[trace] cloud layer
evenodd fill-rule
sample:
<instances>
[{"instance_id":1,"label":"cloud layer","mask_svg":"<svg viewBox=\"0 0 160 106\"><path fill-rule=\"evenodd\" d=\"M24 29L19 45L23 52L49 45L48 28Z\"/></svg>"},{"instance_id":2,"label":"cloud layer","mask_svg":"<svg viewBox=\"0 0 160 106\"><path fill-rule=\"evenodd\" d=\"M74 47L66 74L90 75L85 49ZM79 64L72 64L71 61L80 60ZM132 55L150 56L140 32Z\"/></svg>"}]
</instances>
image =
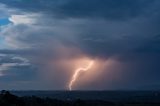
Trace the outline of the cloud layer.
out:
<instances>
[{"instance_id":1,"label":"cloud layer","mask_svg":"<svg viewBox=\"0 0 160 106\"><path fill-rule=\"evenodd\" d=\"M1 56L1 61L0 61L2 73L0 73L3 84L9 79L9 75L15 73L19 78L24 77L26 73L29 74L33 72L35 75L28 77L27 81L30 81L24 86L29 86L30 83L37 83L30 88L36 89L40 87L39 89L66 89L66 85L71 76L72 70L76 69L72 65L77 59L84 57L88 57L92 59L98 59L99 64L100 64L106 68L101 69L100 66L98 70L102 70L103 74L83 84L84 81L80 81L82 86L77 85L77 89L146 89L142 86L160 85L158 76L160 67L158 65L160 57L159 53L160 51L160 34L159 30L160 8L159 9L160 1L158 0L108 0L104 0L101 2L97 0L88 1L84 0L45 0L26 0L28 1L20 0L6 0L1 2L0 10L3 14L0 17L7 17L11 23L2 27L0 31L0 38L2 37L6 47L0 50L0 53L6 56ZM12 85L8 87L4 84L4 88L11 89ZM26 89L19 86L19 87L12 86L18 89ZM46 88L42 87L47 83ZM22 72L16 71L18 70L23 70ZM36 80L39 79L39 82ZM21 79L17 80L21 81Z\"/></svg>"}]
</instances>

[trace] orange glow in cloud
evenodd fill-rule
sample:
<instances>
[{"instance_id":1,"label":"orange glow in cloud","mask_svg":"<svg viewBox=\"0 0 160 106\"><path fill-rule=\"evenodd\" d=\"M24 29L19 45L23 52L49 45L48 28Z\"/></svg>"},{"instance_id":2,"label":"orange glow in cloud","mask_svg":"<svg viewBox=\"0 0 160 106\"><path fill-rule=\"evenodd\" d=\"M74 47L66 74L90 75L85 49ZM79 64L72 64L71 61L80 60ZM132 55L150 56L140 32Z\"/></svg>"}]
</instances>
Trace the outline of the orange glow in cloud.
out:
<instances>
[{"instance_id":1,"label":"orange glow in cloud","mask_svg":"<svg viewBox=\"0 0 160 106\"><path fill-rule=\"evenodd\" d=\"M87 66L88 67L81 67L75 70L75 71L69 84L69 90L72 90L72 87L76 80L77 80L80 73L81 71L85 72L83 71L87 71L93 66L94 62L92 59Z\"/></svg>"},{"instance_id":2,"label":"orange glow in cloud","mask_svg":"<svg viewBox=\"0 0 160 106\"><path fill-rule=\"evenodd\" d=\"M121 73L115 70L119 67L119 63L116 59L112 58L107 58L97 57L93 57L82 52L78 49L73 47L74 48L66 48L62 46L63 47L59 47L55 53L54 51L54 55L56 55L48 61L47 59L47 64L45 61L45 66L42 70L40 74L41 74L46 82L51 83L52 86L53 84L53 89L59 89L77 90L90 89L92 90L97 89L101 89L103 85L104 82L106 86L108 84L112 81L113 78L117 78ZM57 82L57 79L61 79L59 80Z\"/></svg>"}]
</instances>

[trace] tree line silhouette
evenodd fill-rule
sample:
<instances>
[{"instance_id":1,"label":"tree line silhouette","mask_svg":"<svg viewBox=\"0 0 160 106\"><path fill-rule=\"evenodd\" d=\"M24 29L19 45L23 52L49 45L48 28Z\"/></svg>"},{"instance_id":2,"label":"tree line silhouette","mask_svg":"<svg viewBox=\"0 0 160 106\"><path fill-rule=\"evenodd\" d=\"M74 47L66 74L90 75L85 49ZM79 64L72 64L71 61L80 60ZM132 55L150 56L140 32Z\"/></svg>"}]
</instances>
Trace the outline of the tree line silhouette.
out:
<instances>
[{"instance_id":1,"label":"tree line silhouette","mask_svg":"<svg viewBox=\"0 0 160 106\"><path fill-rule=\"evenodd\" d=\"M0 106L160 106L160 103L144 103L146 102L142 103L134 102L130 103L124 102L114 102L99 100L83 100L79 99L75 100L61 100L49 98L42 98L34 96L29 96L19 97L15 95L12 94L8 91L3 90L2 92L1 90L0 97Z\"/></svg>"}]
</instances>

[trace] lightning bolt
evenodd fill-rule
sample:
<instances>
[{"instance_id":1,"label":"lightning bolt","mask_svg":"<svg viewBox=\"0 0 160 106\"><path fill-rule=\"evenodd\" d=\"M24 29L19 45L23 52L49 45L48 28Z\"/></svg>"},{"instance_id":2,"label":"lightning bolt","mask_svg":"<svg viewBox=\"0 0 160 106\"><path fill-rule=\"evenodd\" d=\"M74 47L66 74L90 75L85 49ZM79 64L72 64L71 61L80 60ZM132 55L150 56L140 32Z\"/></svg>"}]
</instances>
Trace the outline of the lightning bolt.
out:
<instances>
[{"instance_id":1,"label":"lightning bolt","mask_svg":"<svg viewBox=\"0 0 160 106\"><path fill-rule=\"evenodd\" d=\"M73 85L77 79L79 74L80 74L81 71L87 71L93 66L94 62L93 60L91 61L90 62L87 67L84 68L84 67L79 68L75 70L75 71L69 84L69 89L71 92L72 88Z\"/></svg>"}]
</instances>

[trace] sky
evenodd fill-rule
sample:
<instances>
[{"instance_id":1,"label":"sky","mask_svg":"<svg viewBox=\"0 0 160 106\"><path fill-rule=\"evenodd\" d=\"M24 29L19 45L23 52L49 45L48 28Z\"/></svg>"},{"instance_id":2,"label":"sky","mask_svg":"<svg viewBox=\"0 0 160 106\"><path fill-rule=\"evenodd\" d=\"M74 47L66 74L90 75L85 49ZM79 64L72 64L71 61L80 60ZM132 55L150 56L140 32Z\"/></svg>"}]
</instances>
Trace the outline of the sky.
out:
<instances>
[{"instance_id":1,"label":"sky","mask_svg":"<svg viewBox=\"0 0 160 106\"><path fill-rule=\"evenodd\" d=\"M68 90L69 83L76 69L86 67L90 61L95 61L92 67L86 71L79 74L73 86L73 90L156 90L160 89L160 28L160 0L81 0L0 0L0 89L13 90Z\"/></svg>"}]
</instances>

